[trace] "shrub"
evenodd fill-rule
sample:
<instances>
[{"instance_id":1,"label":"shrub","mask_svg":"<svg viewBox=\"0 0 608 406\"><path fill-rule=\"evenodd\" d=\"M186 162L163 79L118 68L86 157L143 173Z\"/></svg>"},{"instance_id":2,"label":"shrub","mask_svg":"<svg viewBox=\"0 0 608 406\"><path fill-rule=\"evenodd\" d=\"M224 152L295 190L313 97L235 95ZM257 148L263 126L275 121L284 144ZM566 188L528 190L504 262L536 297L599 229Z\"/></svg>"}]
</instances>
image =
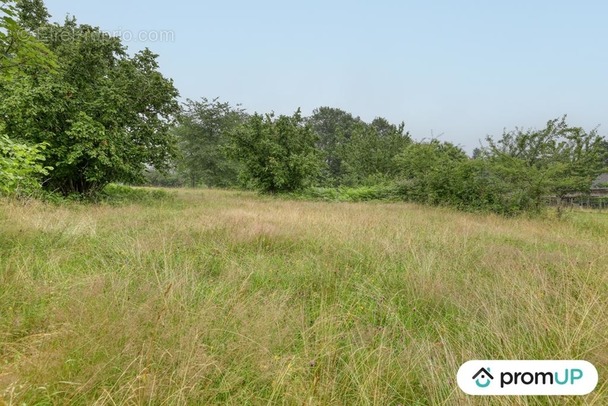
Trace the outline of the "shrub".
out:
<instances>
[{"instance_id":1,"label":"shrub","mask_svg":"<svg viewBox=\"0 0 608 406\"><path fill-rule=\"evenodd\" d=\"M0 194L12 196L17 196L30 195L39 190L41 186L39 180L39 176L43 175L47 175L52 168L43 166L43 157L41 151L45 149L45 145L41 144L32 146L12 141L7 135L0 135Z\"/></svg>"},{"instance_id":2,"label":"shrub","mask_svg":"<svg viewBox=\"0 0 608 406\"><path fill-rule=\"evenodd\" d=\"M114 204L147 203L152 203L173 200L173 195L165 191L156 189L151 189L135 188L123 185L113 184L108 184L97 197L97 200L107 203Z\"/></svg>"},{"instance_id":3,"label":"shrub","mask_svg":"<svg viewBox=\"0 0 608 406\"><path fill-rule=\"evenodd\" d=\"M353 188L346 187L334 188L322 188L316 187L307 189L296 196L306 199L329 201L352 202L357 202L379 200L397 200L401 198L399 191L398 186L394 184L381 184L373 186L364 186Z\"/></svg>"},{"instance_id":4,"label":"shrub","mask_svg":"<svg viewBox=\"0 0 608 406\"><path fill-rule=\"evenodd\" d=\"M244 175L253 182L260 191L268 193L275 193L294 192L303 190L319 173L319 161L315 147L317 137L309 124L305 123L299 110L292 116L281 115L276 119L272 113L264 116L256 114L250 117L246 123L233 132L231 145L228 150L230 156L240 161L243 167Z\"/></svg>"}]
</instances>

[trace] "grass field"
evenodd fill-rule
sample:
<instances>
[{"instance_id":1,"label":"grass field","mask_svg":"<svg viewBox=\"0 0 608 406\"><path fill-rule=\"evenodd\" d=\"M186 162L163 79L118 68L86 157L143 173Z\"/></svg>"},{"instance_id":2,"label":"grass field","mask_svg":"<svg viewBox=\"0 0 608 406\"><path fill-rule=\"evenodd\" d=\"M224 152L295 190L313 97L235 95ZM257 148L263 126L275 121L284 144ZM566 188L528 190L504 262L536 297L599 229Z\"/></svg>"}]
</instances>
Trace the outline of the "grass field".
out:
<instances>
[{"instance_id":1,"label":"grass field","mask_svg":"<svg viewBox=\"0 0 608 406\"><path fill-rule=\"evenodd\" d=\"M365 405L608 404L608 213L568 213L565 219L511 219L396 203L330 203L280 200L239 192L209 191L178 191L174 199L115 205L0 202L0 404L17 405L228 404ZM595 364L601 379L593 394L579 398L474 398L463 395L455 384L456 371L463 362L473 359L583 359Z\"/></svg>"}]
</instances>

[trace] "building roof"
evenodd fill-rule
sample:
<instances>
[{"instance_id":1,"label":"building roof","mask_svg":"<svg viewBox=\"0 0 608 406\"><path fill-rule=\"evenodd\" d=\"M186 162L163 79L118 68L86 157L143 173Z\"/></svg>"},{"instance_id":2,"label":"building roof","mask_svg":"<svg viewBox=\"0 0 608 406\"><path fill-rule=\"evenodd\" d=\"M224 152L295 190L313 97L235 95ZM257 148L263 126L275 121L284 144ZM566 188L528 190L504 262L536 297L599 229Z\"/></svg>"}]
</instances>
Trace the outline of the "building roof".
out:
<instances>
[{"instance_id":1,"label":"building roof","mask_svg":"<svg viewBox=\"0 0 608 406\"><path fill-rule=\"evenodd\" d=\"M608 173L604 173L594 180L592 184L592 189L608 188Z\"/></svg>"}]
</instances>

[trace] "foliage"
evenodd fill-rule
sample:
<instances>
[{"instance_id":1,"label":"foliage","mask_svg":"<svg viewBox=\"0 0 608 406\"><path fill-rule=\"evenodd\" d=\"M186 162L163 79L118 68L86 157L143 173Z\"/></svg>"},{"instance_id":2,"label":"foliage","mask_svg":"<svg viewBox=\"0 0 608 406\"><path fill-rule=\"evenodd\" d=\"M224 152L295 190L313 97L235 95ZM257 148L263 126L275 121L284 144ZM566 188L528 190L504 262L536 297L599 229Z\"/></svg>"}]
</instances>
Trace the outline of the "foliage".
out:
<instances>
[{"instance_id":1,"label":"foliage","mask_svg":"<svg viewBox=\"0 0 608 406\"><path fill-rule=\"evenodd\" d=\"M149 182L165 186L209 186L216 187L253 186L264 192L301 192L305 197L349 201L396 198L434 205L449 205L463 210L488 211L509 215L525 212L541 212L547 197L588 194L593 180L608 167L608 142L596 133L567 125L565 116L548 122L544 129L505 131L500 139L487 138L487 147L476 148L471 160L461 148L443 141L413 142L403 123L395 126L381 116L368 123L338 108L321 107L305 120L299 110L292 116L246 115L243 109L215 99L187 100L183 112L177 103L178 91L159 71L157 56L147 49L130 57L120 39L103 33L99 28L80 24L69 18L62 24L50 24L43 0L0 1L0 125L2 129L0 165L3 194L33 189L39 179L47 191L93 195L112 182Z\"/></svg>"},{"instance_id":2,"label":"foliage","mask_svg":"<svg viewBox=\"0 0 608 406\"><path fill-rule=\"evenodd\" d=\"M57 68L57 63L55 55L41 42L34 37L31 32L24 27L24 22L19 18L24 16L21 9L16 7L14 2L2 0L0 3L0 11L3 15L0 18L0 88L6 83L13 80L26 69L51 70Z\"/></svg>"},{"instance_id":3,"label":"foliage","mask_svg":"<svg viewBox=\"0 0 608 406\"><path fill-rule=\"evenodd\" d=\"M31 32L33 32L39 29L46 24L50 16L44 4L44 0L17 0L15 1L18 11L17 16L21 25Z\"/></svg>"},{"instance_id":4,"label":"foliage","mask_svg":"<svg viewBox=\"0 0 608 406\"><path fill-rule=\"evenodd\" d=\"M306 199L326 201L349 202L358 202L379 200L388 201L400 200L402 198L396 185L394 184L379 184L371 186L348 187L328 188L314 187L308 188L299 194L299 197Z\"/></svg>"},{"instance_id":5,"label":"foliage","mask_svg":"<svg viewBox=\"0 0 608 406\"><path fill-rule=\"evenodd\" d=\"M155 169L147 169L144 175L145 179L142 185L148 185L160 187L176 188L181 187L187 186L188 180L184 178L181 174L176 171L171 169L162 173Z\"/></svg>"},{"instance_id":6,"label":"foliage","mask_svg":"<svg viewBox=\"0 0 608 406\"><path fill-rule=\"evenodd\" d=\"M110 184L105 186L97 198L102 202L116 205L121 204L154 204L165 201L173 201L175 196L172 194L162 190L154 189L135 188L123 185L115 184Z\"/></svg>"},{"instance_id":7,"label":"foliage","mask_svg":"<svg viewBox=\"0 0 608 406\"><path fill-rule=\"evenodd\" d=\"M545 129L524 131L520 129L510 132L505 132L497 142L488 136L488 147L485 152L498 176L510 184L512 188L511 193L520 195L529 201L526 205L537 211L543 204L543 198L552 195L560 197L570 193L588 193L593 181L605 168L606 151L603 147L603 138L598 135L596 129L588 132L579 127L571 127L566 122L566 115L561 118L548 121Z\"/></svg>"},{"instance_id":8,"label":"foliage","mask_svg":"<svg viewBox=\"0 0 608 406\"><path fill-rule=\"evenodd\" d=\"M5 195L20 195L31 194L39 188L40 185L38 177L42 175L48 175L50 168L43 165L43 152L46 146L42 145L29 146L24 144L14 142L5 135L0 134L0 194Z\"/></svg>"},{"instance_id":9,"label":"foliage","mask_svg":"<svg viewBox=\"0 0 608 406\"><path fill-rule=\"evenodd\" d=\"M227 187L237 185L240 166L237 162L226 155L226 150L230 140L230 133L245 121L246 117L244 110L238 107L233 107L228 103L220 102L219 99L209 100L204 98L200 101L188 100L174 133L178 138L182 158L179 163L179 173L188 180L191 187L195 187L204 185L214 187Z\"/></svg>"},{"instance_id":10,"label":"foliage","mask_svg":"<svg viewBox=\"0 0 608 406\"><path fill-rule=\"evenodd\" d=\"M100 29L86 25L78 25L74 19L67 19L63 25L46 23L37 30L39 37L58 57L59 65L56 72L23 75L5 86L4 96L0 101L0 114L4 117L8 136L32 143L48 143L45 155L47 164L54 167L44 181L45 188L67 194L75 192L85 194L95 193L112 181L140 181L144 170L148 164L163 170L177 154L176 142L169 129L179 108L176 98L178 94L172 83L158 72L157 56L147 49L130 58L119 39L103 33Z\"/></svg>"},{"instance_id":11,"label":"foliage","mask_svg":"<svg viewBox=\"0 0 608 406\"><path fill-rule=\"evenodd\" d=\"M489 211L505 215L513 215L524 212L537 213L543 210L547 196L563 196L570 193L588 193L592 182L604 167L605 151L602 147L603 140L594 130L587 133L582 128L568 126L563 118L549 121L545 129L536 130L505 132L497 142L488 136L488 147L476 151L474 159L469 159L461 149L448 143L441 143L435 140L427 143L413 143L395 159L400 171L400 183L403 197L408 200L437 205L448 205L469 211Z\"/></svg>"},{"instance_id":12,"label":"foliage","mask_svg":"<svg viewBox=\"0 0 608 406\"><path fill-rule=\"evenodd\" d=\"M429 204L442 204L449 200L454 192L454 170L463 162L468 160L466 153L458 147L450 143L433 140L429 142L413 143L407 146L395 159L395 163L399 171L399 179L404 188L406 199Z\"/></svg>"},{"instance_id":13,"label":"foliage","mask_svg":"<svg viewBox=\"0 0 608 406\"><path fill-rule=\"evenodd\" d=\"M345 174L345 169L343 165L345 145L350 141L354 128L364 122L358 117L354 117L349 113L341 109L328 107L321 107L314 110L312 116L306 120L312 127L318 137L316 146L320 153L323 164L319 180L322 185L333 186L338 186L343 182L343 178Z\"/></svg>"},{"instance_id":14,"label":"foliage","mask_svg":"<svg viewBox=\"0 0 608 406\"><path fill-rule=\"evenodd\" d=\"M395 155L411 142L409 134L405 132L403 123L398 126L390 123L386 119L378 117L369 124L345 111L339 109L327 107L322 107L315 110L308 120L319 137L317 145L325 165L322 171L322 175L319 183L326 186L357 185L372 185L390 180L394 177L396 168L393 164L393 159Z\"/></svg>"},{"instance_id":15,"label":"foliage","mask_svg":"<svg viewBox=\"0 0 608 406\"><path fill-rule=\"evenodd\" d=\"M452 169L449 193L444 196L442 204L447 204L464 211L472 211L491 212L507 216L517 215L523 212L537 212L539 208L533 206L526 195L515 191L513 185L506 180L496 169L489 160L481 159L459 161Z\"/></svg>"},{"instance_id":16,"label":"foliage","mask_svg":"<svg viewBox=\"0 0 608 406\"><path fill-rule=\"evenodd\" d=\"M604 156L605 157L604 164L608 171L608 139L603 139L600 144L602 145L600 147L603 152L602 153Z\"/></svg>"},{"instance_id":17,"label":"foliage","mask_svg":"<svg viewBox=\"0 0 608 406\"><path fill-rule=\"evenodd\" d=\"M277 118L272 114L263 115L256 114L250 117L245 124L236 129L232 134L232 141L229 150L230 156L239 160L243 165L246 176L250 178L261 191L270 193L291 192L303 189L318 174L319 160L315 147L317 137L309 124L305 123L299 109L291 116L282 115Z\"/></svg>"},{"instance_id":18,"label":"foliage","mask_svg":"<svg viewBox=\"0 0 608 406\"><path fill-rule=\"evenodd\" d=\"M349 186L366 185L371 185L393 180L398 173L398 169L394 161L396 155L411 143L410 134L405 132L403 123L398 126L391 124L384 118L377 118L370 124L360 123L354 126L350 140L343 147L344 184Z\"/></svg>"},{"instance_id":19,"label":"foliage","mask_svg":"<svg viewBox=\"0 0 608 406\"><path fill-rule=\"evenodd\" d=\"M18 80L24 70L36 70L47 73L57 67L55 56L48 48L38 41L25 29L20 20L18 10L13 2L0 1L0 12L4 15L0 16L0 96L4 97L4 90L8 83ZM9 195L29 195L40 188L39 177L43 175L48 175L51 168L43 164L44 158L43 154L47 145L43 143L29 145L23 142L18 142L6 135L6 126L4 117L0 116L0 194Z\"/></svg>"},{"instance_id":20,"label":"foliage","mask_svg":"<svg viewBox=\"0 0 608 406\"><path fill-rule=\"evenodd\" d=\"M427 204L452 206L465 211L488 211L506 215L512 215L528 209L527 202L524 195L513 193L512 185L508 184L497 172L489 160L480 158L474 159L469 159L463 150L453 144L436 140L428 142L413 143L397 156L395 161L400 169L400 176L397 182L399 193L405 200Z\"/></svg>"}]
</instances>

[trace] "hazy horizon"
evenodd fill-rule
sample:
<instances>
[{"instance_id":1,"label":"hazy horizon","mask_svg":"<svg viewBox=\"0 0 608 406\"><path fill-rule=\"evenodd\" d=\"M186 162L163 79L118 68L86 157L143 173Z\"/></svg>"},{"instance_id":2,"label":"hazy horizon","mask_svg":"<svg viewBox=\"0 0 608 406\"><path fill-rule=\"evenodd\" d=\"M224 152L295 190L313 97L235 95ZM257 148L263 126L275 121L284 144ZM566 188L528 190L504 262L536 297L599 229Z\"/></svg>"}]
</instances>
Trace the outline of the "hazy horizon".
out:
<instances>
[{"instance_id":1,"label":"hazy horizon","mask_svg":"<svg viewBox=\"0 0 608 406\"><path fill-rule=\"evenodd\" d=\"M76 16L79 22L96 26L122 37L132 53L147 46L158 55L162 73L175 81L183 99L218 98L233 104L241 103L248 111L290 114L299 107L308 116L314 108L325 106L341 108L368 121L380 115L395 123L403 122L415 139L436 137L462 146L470 153L486 135L500 135L504 129L542 127L548 120L567 114L569 123L589 130L605 124L608 60L604 38L608 38L608 27L604 24L608 3L599 2L573 3L564 1L514 2L494 4L479 4L473 1L453 2L388 1L371 4L349 1L289 3L277 1L214 3L172 2L170 8L158 1L134 1L127 3L111 0L101 3L47 0L46 4L55 21L62 21L68 14Z\"/></svg>"}]
</instances>

